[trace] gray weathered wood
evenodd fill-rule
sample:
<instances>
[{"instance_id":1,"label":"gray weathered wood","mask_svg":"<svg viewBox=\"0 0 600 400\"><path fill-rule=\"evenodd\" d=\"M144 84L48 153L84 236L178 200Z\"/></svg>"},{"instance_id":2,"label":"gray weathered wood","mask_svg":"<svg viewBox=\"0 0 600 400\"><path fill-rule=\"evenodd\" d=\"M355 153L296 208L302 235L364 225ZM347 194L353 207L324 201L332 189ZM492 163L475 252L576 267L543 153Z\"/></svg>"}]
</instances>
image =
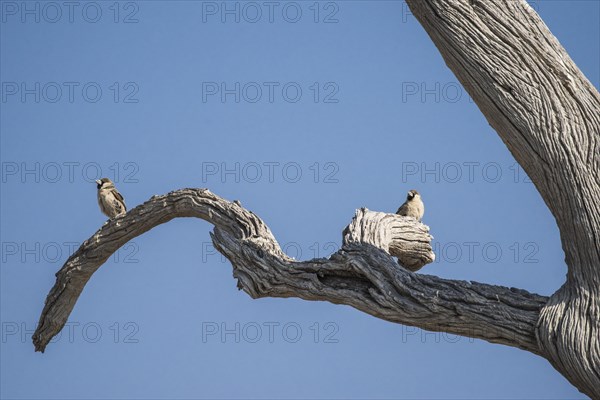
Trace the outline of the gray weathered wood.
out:
<instances>
[{"instance_id":1,"label":"gray weathered wood","mask_svg":"<svg viewBox=\"0 0 600 400\"><path fill-rule=\"evenodd\" d=\"M578 389L593 398L600 399L600 200L600 94L579 69L533 9L523 0L406 0L412 12L428 33L449 67L455 74L516 159L530 177L557 221L568 268L566 283L554 294L542 311L536 332L543 355ZM563 7L570 7L569 2L564 2Z\"/></svg>"},{"instance_id":2,"label":"gray weathered wood","mask_svg":"<svg viewBox=\"0 0 600 400\"><path fill-rule=\"evenodd\" d=\"M370 211L362 207L357 212L350 225L344 230L343 239L343 245L354 243L361 243L370 244L384 250L394 256L398 257L399 262L406 268L416 272L425 265L434 261L435 257L430 244L431 238L428 234L429 228L425 225L416 222L413 218L392 214Z\"/></svg>"},{"instance_id":3,"label":"gray weathered wood","mask_svg":"<svg viewBox=\"0 0 600 400\"><path fill-rule=\"evenodd\" d=\"M398 249L399 255L414 262L434 260L427 227L411 218L359 210L352 222L344 231L344 246L330 258L296 261L285 255L269 229L261 219L235 202L229 202L204 189L182 189L163 196L156 196L126 214L108 222L76 251L57 274L56 283L49 294L33 339L36 350L43 351L53 336L60 332L84 287L92 275L119 247L154 227L177 217L198 217L216 225L212 235L214 246L231 261L238 286L254 298L267 297L297 297L307 300L318 300L348 305L382 319L435 331L443 331L522 348L535 353L539 352L535 335L535 324L547 298L516 289L470 282L441 279L433 276L416 274L402 267L385 251L385 247ZM383 225L393 228L393 234L381 234Z\"/></svg>"},{"instance_id":4,"label":"gray weathered wood","mask_svg":"<svg viewBox=\"0 0 600 400\"><path fill-rule=\"evenodd\" d=\"M544 357L582 392L600 400L600 201L600 95L584 76L535 12L522 0L406 0L413 13L428 33L450 67L533 182L556 219L560 231L568 272L565 284L549 298L516 289L470 282L447 280L415 273L399 266L389 254L396 255L407 268L416 270L433 259L426 226L401 218L360 210L344 234L342 249L327 259L295 261L284 254L266 225L254 214L205 190L185 189L155 198L105 225L74 254L57 274L57 282L49 294L33 339L37 351L43 351L50 340L64 325L86 282L110 255L126 242L150 229L175 217L199 217L214 224L213 243L231 261L238 286L253 297L296 297L348 305L382 319L432 330L464 335L520 348Z\"/></svg>"}]
</instances>

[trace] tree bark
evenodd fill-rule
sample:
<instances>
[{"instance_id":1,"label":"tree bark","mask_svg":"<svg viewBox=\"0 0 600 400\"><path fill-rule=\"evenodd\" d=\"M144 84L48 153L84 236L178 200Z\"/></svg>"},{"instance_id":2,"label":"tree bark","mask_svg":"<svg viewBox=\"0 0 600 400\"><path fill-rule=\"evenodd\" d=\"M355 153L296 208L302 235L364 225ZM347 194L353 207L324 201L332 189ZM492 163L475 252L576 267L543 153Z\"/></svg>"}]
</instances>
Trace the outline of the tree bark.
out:
<instances>
[{"instance_id":1,"label":"tree bark","mask_svg":"<svg viewBox=\"0 0 600 400\"><path fill-rule=\"evenodd\" d=\"M566 282L550 299L542 310L537 324L536 333L542 354L578 389L593 398L600 397L600 201L600 96L532 8L523 0L406 0L412 12L426 30L446 62L531 179L554 216L558 225L568 270Z\"/></svg>"},{"instance_id":2,"label":"tree bark","mask_svg":"<svg viewBox=\"0 0 600 400\"><path fill-rule=\"evenodd\" d=\"M213 223L216 227L211 235L215 247L231 261L238 286L253 298L270 297L296 297L348 305L381 319L434 331L442 331L517 347L540 354L534 331L540 311L549 298L517 289L471 282L450 280L415 273L400 266L386 250L392 249L415 270L434 259L428 227L409 217L374 212L364 209L358 210L351 224L345 229L342 248L328 259L320 258L307 261L296 261L284 254L268 227L261 219L235 202L229 202L204 189L182 189L163 196L156 196L122 216L109 221L75 252L56 275L57 279L46 300L33 340L36 350L43 352L47 344L63 327L85 285L92 275L112 254L129 241L149 230L176 217L197 217Z\"/></svg>"},{"instance_id":3,"label":"tree bark","mask_svg":"<svg viewBox=\"0 0 600 400\"><path fill-rule=\"evenodd\" d=\"M183 189L152 199L106 224L74 253L57 274L57 281L48 296L33 338L36 350L43 352L51 338L62 329L84 286L94 272L123 244L153 227L177 217L198 217L213 223L216 227L211 235L216 248L231 260L238 286L252 297L296 297L348 305L379 318L425 329L463 335L520 348L544 357L578 389L593 398L600 398L600 202L600 95L579 70L535 12L522 0L406 0L413 13L428 33L446 61L511 152L530 177L557 221L568 270L566 283L549 298L517 289L478 283L443 279L413 272L434 259L427 227L406 217L360 210L344 232L342 249L327 259L296 261L286 256L264 222L254 214L203 189ZM391 255L398 256L402 268Z\"/></svg>"}]
</instances>

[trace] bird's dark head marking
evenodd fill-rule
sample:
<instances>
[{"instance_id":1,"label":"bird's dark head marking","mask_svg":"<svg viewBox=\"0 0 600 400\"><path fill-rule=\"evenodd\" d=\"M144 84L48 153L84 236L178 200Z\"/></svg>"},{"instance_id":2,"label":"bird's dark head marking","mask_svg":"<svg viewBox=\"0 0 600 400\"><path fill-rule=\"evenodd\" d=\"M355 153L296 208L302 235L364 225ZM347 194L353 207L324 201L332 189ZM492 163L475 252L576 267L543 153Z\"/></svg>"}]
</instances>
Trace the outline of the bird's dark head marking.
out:
<instances>
[{"instance_id":1,"label":"bird's dark head marking","mask_svg":"<svg viewBox=\"0 0 600 400\"><path fill-rule=\"evenodd\" d=\"M102 178L100 179L95 181L97 184L97 188L99 189L103 187L103 186L107 186L113 183L112 182L109 178Z\"/></svg>"},{"instance_id":2,"label":"bird's dark head marking","mask_svg":"<svg viewBox=\"0 0 600 400\"><path fill-rule=\"evenodd\" d=\"M410 190L407 195L407 200L411 200L420 194L415 190L413 189L414 190Z\"/></svg>"}]
</instances>

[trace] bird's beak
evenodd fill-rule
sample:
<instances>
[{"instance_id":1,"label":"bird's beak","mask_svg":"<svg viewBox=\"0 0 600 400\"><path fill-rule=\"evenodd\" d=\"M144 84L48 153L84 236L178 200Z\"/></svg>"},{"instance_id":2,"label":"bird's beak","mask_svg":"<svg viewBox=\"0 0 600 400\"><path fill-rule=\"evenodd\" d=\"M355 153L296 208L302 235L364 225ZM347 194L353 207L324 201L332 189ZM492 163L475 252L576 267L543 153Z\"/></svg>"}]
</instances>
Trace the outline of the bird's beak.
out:
<instances>
[{"instance_id":1,"label":"bird's beak","mask_svg":"<svg viewBox=\"0 0 600 400\"><path fill-rule=\"evenodd\" d=\"M101 181L97 179L97 180L94 181L99 185L101 185L102 182Z\"/></svg>"}]
</instances>

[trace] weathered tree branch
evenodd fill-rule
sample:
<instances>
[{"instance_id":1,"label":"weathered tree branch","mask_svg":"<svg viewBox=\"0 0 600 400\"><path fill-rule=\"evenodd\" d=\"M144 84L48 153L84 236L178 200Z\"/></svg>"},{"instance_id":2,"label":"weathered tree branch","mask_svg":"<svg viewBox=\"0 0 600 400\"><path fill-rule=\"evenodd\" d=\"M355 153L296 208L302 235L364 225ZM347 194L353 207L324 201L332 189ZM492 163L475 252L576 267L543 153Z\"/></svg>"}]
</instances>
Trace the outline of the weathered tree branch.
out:
<instances>
[{"instance_id":1,"label":"weathered tree branch","mask_svg":"<svg viewBox=\"0 0 600 400\"><path fill-rule=\"evenodd\" d=\"M370 244L389 253L393 256L398 257L399 262L406 268L412 271L416 271L435 260L435 256L430 245L431 237L427 234L428 228L422 224L416 224L412 218L399 217L398 215L370 211L363 208L358 210L350 225L343 231L343 245L346 246L353 243L364 244Z\"/></svg>"},{"instance_id":2,"label":"weathered tree branch","mask_svg":"<svg viewBox=\"0 0 600 400\"><path fill-rule=\"evenodd\" d=\"M449 67L455 74L516 159L528 174L556 219L560 232L568 270L566 284L553 295L542 311L536 332L544 354L556 368L580 390L593 398L600 398L600 201L600 94L578 68L544 23L525 0L406 0L412 12L428 33Z\"/></svg>"},{"instance_id":3,"label":"weathered tree branch","mask_svg":"<svg viewBox=\"0 0 600 400\"><path fill-rule=\"evenodd\" d=\"M296 297L348 305L382 319L435 331L443 331L508 345L539 353L535 335L535 323L547 298L516 289L462 281L446 280L431 276L416 274L400 266L385 250L391 249L415 268L433 260L428 228L414 219L360 209L344 233L344 246L328 259L322 258L306 261L296 261L285 255L269 229L262 220L236 203L227 201L203 189L182 189L163 196L156 196L126 214L108 222L76 251L57 274L57 281L49 294L33 339L36 350L43 351L53 336L62 329L86 283L97 269L122 245L156 226L178 217L197 217L215 224L215 229L211 235L216 248L231 260L238 286L254 298L267 297ZM382 233L380 229L389 229L388 233Z\"/></svg>"},{"instance_id":4,"label":"weathered tree branch","mask_svg":"<svg viewBox=\"0 0 600 400\"><path fill-rule=\"evenodd\" d=\"M105 225L74 254L57 274L57 282L49 294L33 339L37 350L43 351L49 341L64 325L86 282L110 255L126 242L150 229L175 217L199 217L214 224L213 242L218 249L231 260L238 285L253 297L295 297L349 305L379 318L431 330L463 335L521 348L545 357L582 392L600 400L600 201L600 95L573 62L536 13L522 0L406 0L413 13L425 28L447 63L536 186L557 221L568 267L567 282L550 299L517 289L445 279L410 272L433 260L426 226L397 216L359 210L351 225L344 231L343 248L326 260L295 261L286 256L265 224L253 214L204 190L186 189L155 198ZM399 266L389 254L397 256L406 269Z\"/></svg>"}]
</instances>

